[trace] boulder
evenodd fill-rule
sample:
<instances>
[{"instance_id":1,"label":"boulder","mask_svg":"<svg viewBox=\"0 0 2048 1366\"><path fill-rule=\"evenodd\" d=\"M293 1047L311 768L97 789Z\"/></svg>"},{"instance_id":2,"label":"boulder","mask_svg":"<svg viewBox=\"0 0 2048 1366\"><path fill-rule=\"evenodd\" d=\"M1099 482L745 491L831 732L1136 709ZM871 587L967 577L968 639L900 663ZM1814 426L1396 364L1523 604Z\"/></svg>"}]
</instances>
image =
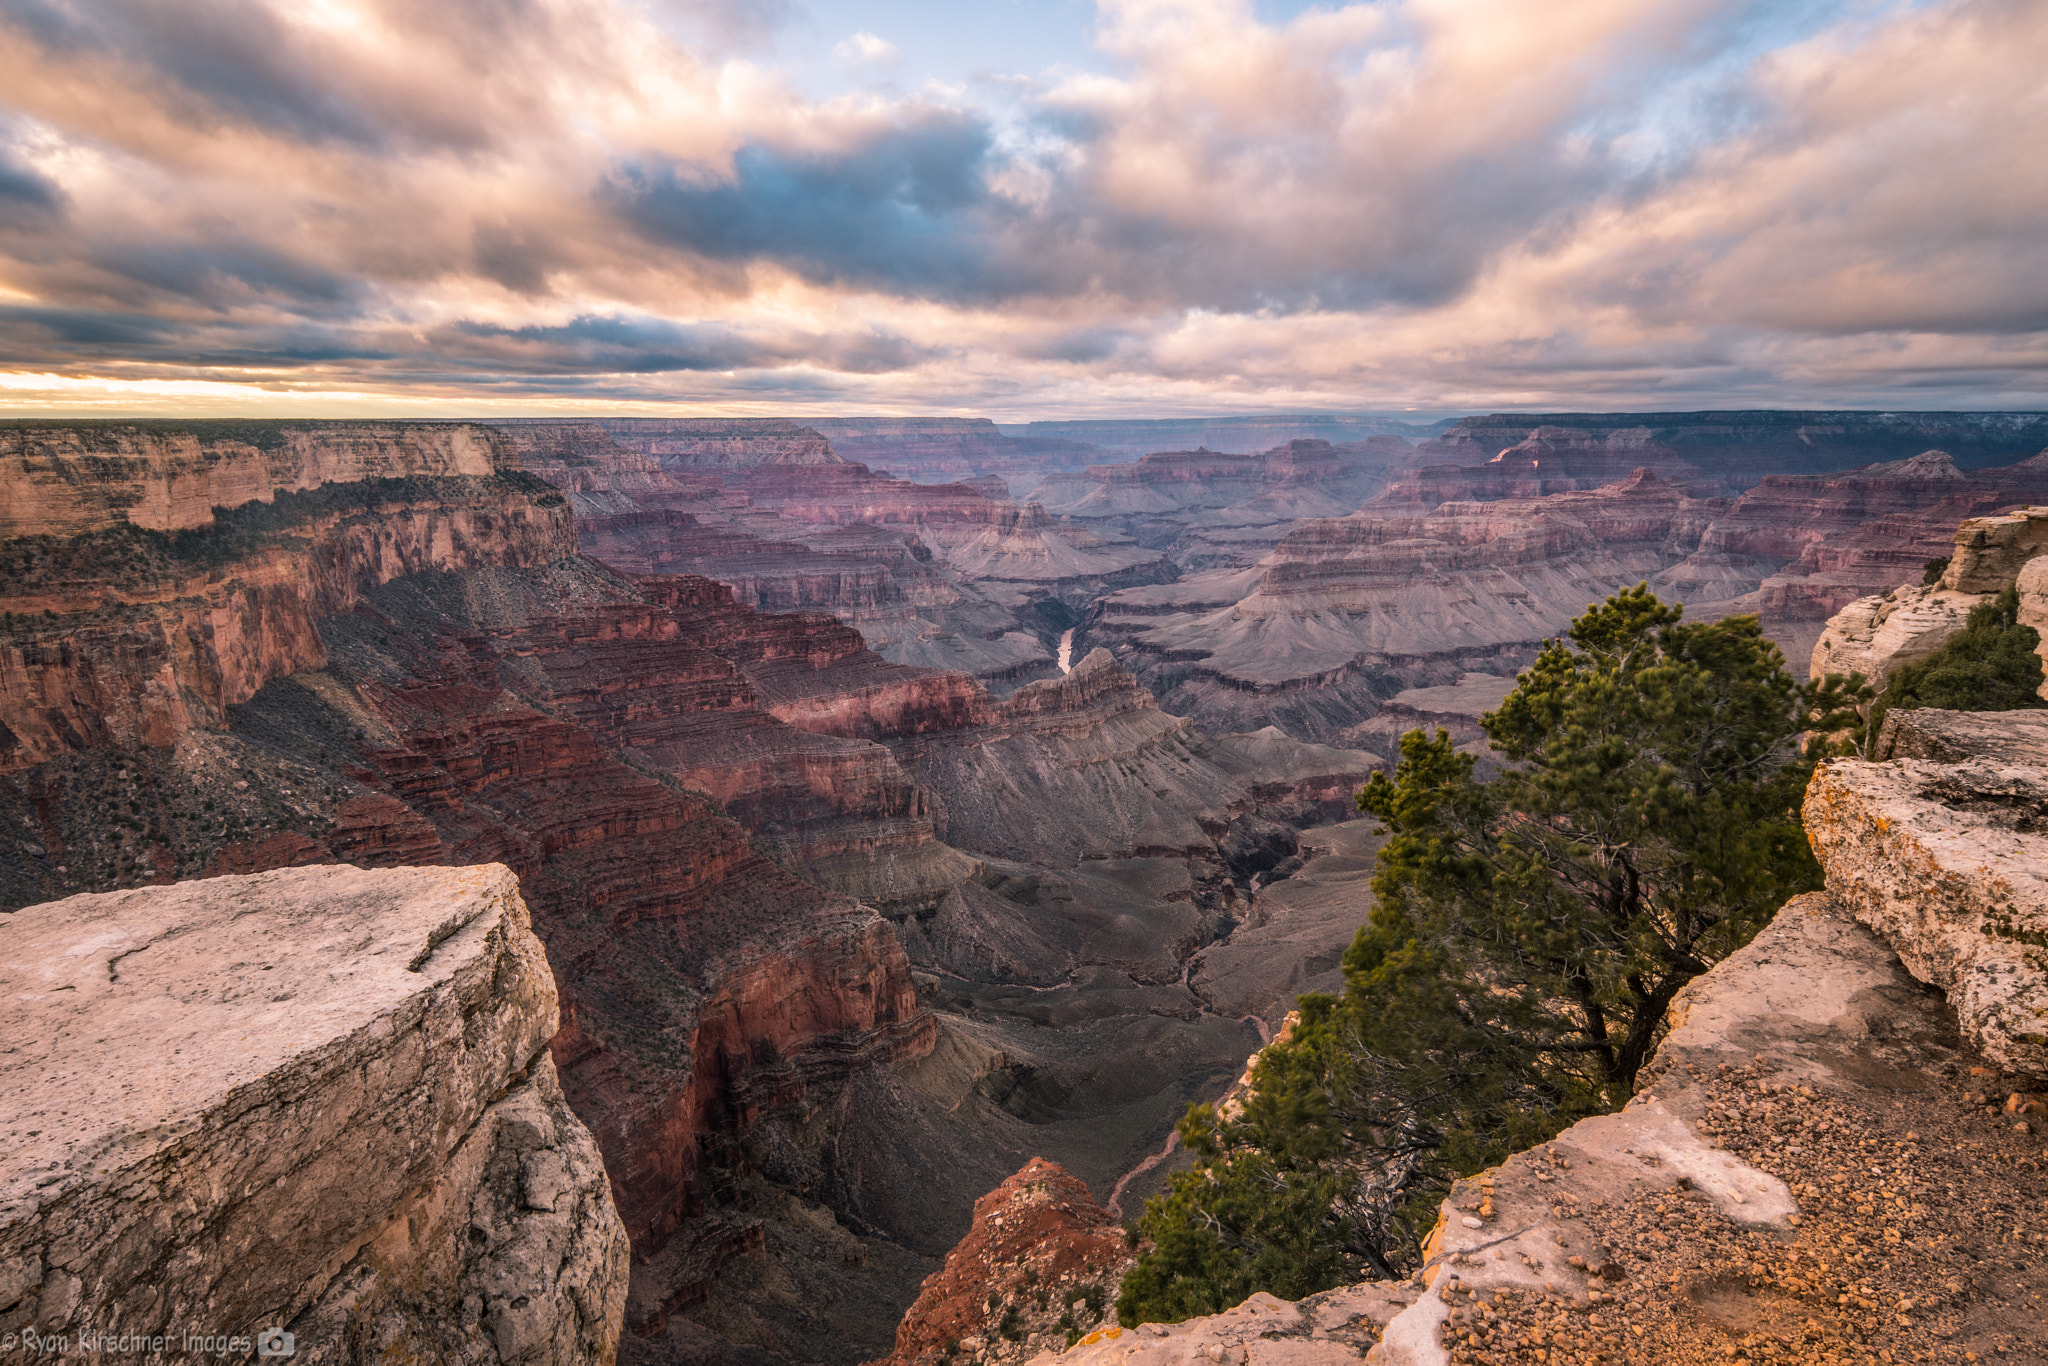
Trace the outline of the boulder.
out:
<instances>
[{"instance_id":1,"label":"boulder","mask_svg":"<svg viewBox=\"0 0 2048 1366\"><path fill-rule=\"evenodd\" d=\"M1916 584L1856 600L1829 619L1811 655L1810 676L1818 679L1827 674L1858 674L1881 688L1901 666L1929 657L1965 627L1970 611L1986 597Z\"/></svg>"},{"instance_id":2,"label":"boulder","mask_svg":"<svg viewBox=\"0 0 2048 1366\"><path fill-rule=\"evenodd\" d=\"M109 1331L168 1339L144 1359L183 1359L186 1334L248 1339L271 1327L292 1332L300 1361L427 1360L473 1363L609 1363L616 1355L626 1293L627 1243L593 1139L564 1103L546 1045L559 1024L553 979L510 870L497 866L376 871L320 866L73 897L0 916L0 1081L8 1147L0 1162L0 1331L80 1336Z\"/></svg>"}]
</instances>

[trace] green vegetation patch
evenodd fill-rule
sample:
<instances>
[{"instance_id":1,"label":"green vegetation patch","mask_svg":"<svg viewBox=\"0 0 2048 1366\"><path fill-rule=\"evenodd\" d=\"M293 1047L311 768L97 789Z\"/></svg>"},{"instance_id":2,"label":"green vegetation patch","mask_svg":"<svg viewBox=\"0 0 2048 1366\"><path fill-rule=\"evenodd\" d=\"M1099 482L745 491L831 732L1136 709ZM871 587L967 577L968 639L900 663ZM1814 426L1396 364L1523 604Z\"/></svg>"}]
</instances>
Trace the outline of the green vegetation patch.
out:
<instances>
[{"instance_id":1,"label":"green vegetation patch","mask_svg":"<svg viewBox=\"0 0 2048 1366\"><path fill-rule=\"evenodd\" d=\"M1787 898L1822 885L1798 813L1813 766L1834 749L1804 736L1849 728L1864 690L1839 678L1798 684L1753 616L1693 625L1641 585L1591 609L1542 654L1483 727L1507 769L1487 782L1445 732L1406 734L1395 776L1376 775L1357 801L1389 827L1373 886L1377 901L1346 957L1343 997L1304 996L1294 1036L1264 1053L1240 1113L1194 1107L1179 1131L1199 1161L1148 1204L1139 1226L1154 1244L1126 1278L1117 1308L1125 1324L1218 1312L1260 1289L1290 1299L1360 1279L1406 1275L1449 1184L1626 1100L1664 1030L1675 994L1757 933Z\"/></svg>"},{"instance_id":2,"label":"green vegetation patch","mask_svg":"<svg viewBox=\"0 0 2048 1366\"><path fill-rule=\"evenodd\" d=\"M2048 707L2038 693L2045 675L2037 651L2041 638L2034 628L2017 623L2018 592L2010 586L1995 599L1972 608L1963 630L1928 658L1898 668L1872 708L1867 731L1872 738L1880 734L1884 718L1890 710L1927 707L1961 711L1996 711Z\"/></svg>"}]
</instances>

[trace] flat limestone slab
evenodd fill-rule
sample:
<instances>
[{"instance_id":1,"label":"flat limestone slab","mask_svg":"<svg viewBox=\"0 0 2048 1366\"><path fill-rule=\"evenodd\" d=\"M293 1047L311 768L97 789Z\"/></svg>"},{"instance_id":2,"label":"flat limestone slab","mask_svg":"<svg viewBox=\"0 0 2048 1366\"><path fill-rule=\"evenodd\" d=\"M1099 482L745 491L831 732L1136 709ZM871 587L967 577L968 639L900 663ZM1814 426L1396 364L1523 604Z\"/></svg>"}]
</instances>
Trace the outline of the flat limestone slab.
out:
<instances>
[{"instance_id":1,"label":"flat limestone slab","mask_svg":"<svg viewBox=\"0 0 2048 1366\"><path fill-rule=\"evenodd\" d=\"M0 1328L47 1332L248 1335L308 1311L365 1332L397 1302L375 1282L472 1280L484 1257L542 1237L584 1245L567 1274L591 1309L587 1347L556 1344L530 1324L495 1325L486 1294L436 1348L449 1359L596 1359L616 1338L624 1291L624 1239L589 1135L562 1104L545 1049L559 1022L552 974L506 867L377 870L313 867L68 898L0 918ZM554 1300L572 1288L530 1281L504 1299ZM511 1182L502 1219L482 1209L493 1186ZM461 1245L480 1217L492 1247ZM529 1208L564 1227L517 1224Z\"/></svg>"}]
</instances>

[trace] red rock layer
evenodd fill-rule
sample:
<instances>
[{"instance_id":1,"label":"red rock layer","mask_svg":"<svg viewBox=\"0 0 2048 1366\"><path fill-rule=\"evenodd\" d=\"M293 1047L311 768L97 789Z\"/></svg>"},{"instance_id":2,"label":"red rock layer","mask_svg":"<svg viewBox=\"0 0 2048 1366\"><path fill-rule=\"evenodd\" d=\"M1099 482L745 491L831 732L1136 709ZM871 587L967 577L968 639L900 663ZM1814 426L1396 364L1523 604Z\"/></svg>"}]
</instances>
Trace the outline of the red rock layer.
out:
<instances>
[{"instance_id":1,"label":"red rock layer","mask_svg":"<svg viewBox=\"0 0 2048 1366\"><path fill-rule=\"evenodd\" d=\"M952 1358L963 1347L982 1360L1019 1360L1085 1335L1099 1324L1125 1269L1135 1260L1117 1220L1094 1201L1086 1186L1055 1163L1037 1157L975 1204L970 1232L948 1254L941 1270L929 1277L898 1327L894 1351L870 1366L932 1366Z\"/></svg>"},{"instance_id":2,"label":"red rock layer","mask_svg":"<svg viewBox=\"0 0 2048 1366\"><path fill-rule=\"evenodd\" d=\"M397 852L363 861L504 862L517 871L560 983L568 1025L553 1046L566 1091L599 1140L623 1218L641 1259L656 1254L700 1202L696 1179L703 1142L751 1122L763 1108L801 1099L807 1087L862 1067L928 1050L935 1027L920 1011L900 948L882 920L866 909L796 879L755 852L745 831L699 797L648 778L619 762L591 729L520 706L494 686L452 678L400 688L365 686L364 695L402 743L373 749L353 776L432 824L442 844L432 860Z\"/></svg>"},{"instance_id":3,"label":"red rock layer","mask_svg":"<svg viewBox=\"0 0 2048 1366\"><path fill-rule=\"evenodd\" d=\"M366 588L424 570L539 565L575 552L569 510L563 497L540 483L491 477L414 480L355 485L349 497L285 495L250 521L252 532L233 522L187 544L116 531L72 541L16 540L0 551L15 567L0 590L6 633L0 643L0 771L20 769L78 749L164 746L194 726L219 725L226 707L246 701L271 679L325 663L317 621L352 607Z\"/></svg>"},{"instance_id":4,"label":"red rock layer","mask_svg":"<svg viewBox=\"0 0 2048 1366\"><path fill-rule=\"evenodd\" d=\"M274 494L374 479L483 476L519 467L507 439L491 428L461 423L294 423L211 421L200 424L34 426L0 427L0 538L43 535L71 536L123 525L170 531L208 526L216 509L270 501Z\"/></svg>"}]
</instances>

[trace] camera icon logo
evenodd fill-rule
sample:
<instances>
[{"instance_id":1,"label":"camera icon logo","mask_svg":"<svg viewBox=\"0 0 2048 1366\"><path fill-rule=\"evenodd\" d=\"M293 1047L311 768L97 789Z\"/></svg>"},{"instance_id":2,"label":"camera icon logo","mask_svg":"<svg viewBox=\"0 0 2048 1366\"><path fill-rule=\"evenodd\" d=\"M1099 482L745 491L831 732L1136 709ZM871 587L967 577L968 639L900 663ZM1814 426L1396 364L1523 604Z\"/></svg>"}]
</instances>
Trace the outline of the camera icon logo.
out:
<instances>
[{"instance_id":1,"label":"camera icon logo","mask_svg":"<svg viewBox=\"0 0 2048 1366\"><path fill-rule=\"evenodd\" d=\"M256 1352L259 1357L289 1357L296 1353L295 1335L280 1327L271 1327L259 1331L256 1335Z\"/></svg>"}]
</instances>

